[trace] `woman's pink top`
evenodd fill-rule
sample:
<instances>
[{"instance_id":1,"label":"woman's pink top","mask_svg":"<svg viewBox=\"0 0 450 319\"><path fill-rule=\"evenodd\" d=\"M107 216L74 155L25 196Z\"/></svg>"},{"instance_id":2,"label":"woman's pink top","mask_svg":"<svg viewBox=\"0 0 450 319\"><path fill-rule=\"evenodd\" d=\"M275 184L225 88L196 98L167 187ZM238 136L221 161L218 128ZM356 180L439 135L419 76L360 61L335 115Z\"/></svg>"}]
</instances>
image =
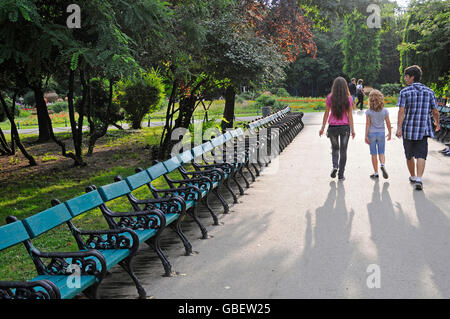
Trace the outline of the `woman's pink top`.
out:
<instances>
[{"instance_id":1,"label":"woman's pink top","mask_svg":"<svg viewBox=\"0 0 450 319\"><path fill-rule=\"evenodd\" d=\"M332 112L331 101L331 94L329 94L326 100L326 105L329 110L330 108L330 115L328 120L328 124L331 125L349 125L349 121L348 117L347 112L344 112L341 119L337 119L333 114ZM353 104L352 97L350 96L348 97L349 101L350 109L352 108L352 102Z\"/></svg>"}]
</instances>

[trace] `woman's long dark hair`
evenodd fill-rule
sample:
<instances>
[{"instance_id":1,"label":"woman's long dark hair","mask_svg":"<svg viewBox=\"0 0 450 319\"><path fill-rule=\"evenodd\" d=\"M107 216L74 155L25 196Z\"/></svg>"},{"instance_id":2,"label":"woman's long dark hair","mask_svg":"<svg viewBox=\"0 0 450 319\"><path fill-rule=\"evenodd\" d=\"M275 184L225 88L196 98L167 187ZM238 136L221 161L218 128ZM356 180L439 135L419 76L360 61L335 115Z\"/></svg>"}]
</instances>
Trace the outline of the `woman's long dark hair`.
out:
<instances>
[{"instance_id":1,"label":"woman's long dark hair","mask_svg":"<svg viewBox=\"0 0 450 319\"><path fill-rule=\"evenodd\" d=\"M334 81L332 86L331 93L331 109L332 113L337 119L341 119L344 113L348 111L350 107L349 97L350 93L348 88L347 81L342 77L337 77Z\"/></svg>"}]
</instances>

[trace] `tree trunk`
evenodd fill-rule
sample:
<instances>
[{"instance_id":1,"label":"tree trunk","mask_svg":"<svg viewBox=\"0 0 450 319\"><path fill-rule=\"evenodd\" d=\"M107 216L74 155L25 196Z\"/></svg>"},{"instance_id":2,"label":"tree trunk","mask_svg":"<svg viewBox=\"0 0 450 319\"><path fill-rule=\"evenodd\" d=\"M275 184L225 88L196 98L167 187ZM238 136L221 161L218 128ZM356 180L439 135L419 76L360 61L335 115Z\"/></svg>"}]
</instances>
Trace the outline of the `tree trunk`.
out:
<instances>
[{"instance_id":1,"label":"tree trunk","mask_svg":"<svg viewBox=\"0 0 450 319\"><path fill-rule=\"evenodd\" d=\"M11 138L14 138L15 142L22 153L27 159L29 162L30 166L36 166L37 164L33 156L28 153L22 144L20 140L20 137L16 126L12 115L11 115L5 100L4 100L2 95L0 93L0 98L1 104L2 104L6 115L10 122L11 126Z\"/></svg>"},{"instance_id":2,"label":"tree trunk","mask_svg":"<svg viewBox=\"0 0 450 319\"><path fill-rule=\"evenodd\" d=\"M109 98L108 105L106 113L106 118L105 118L102 126L98 130L97 128L92 120L91 115L91 97L89 98L88 109L88 119L90 126L90 137L88 143L88 149L87 156L92 156L95 144L98 139L106 134L110 124L113 124L109 115L111 111L112 107L113 89L113 82L111 79L109 82Z\"/></svg>"},{"instance_id":3,"label":"tree trunk","mask_svg":"<svg viewBox=\"0 0 450 319\"><path fill-rule=\"evenodd\" d=\"M74 166L84 166L87 164L83 162L81 154L81 146L82 134L80 137L79 135L81 132L77 129L77 125L75 119L75 113L73 101L74 84L74 80L75 74L73 70L70 70L69 77L68 105L69 115L72 132L72 136L74 144L75 151L75 155L73 156L74 162L75 160ZM80 116L79 123L80 121L82 126L82 111L79 115ZM85 104L82 102L83 105L80 107L83 109ZM83 91L83 96L85 93Z\"/></svg>"},{"instance_id":4,"label":"tree trunk","mask_svg":"<svg viewBox=\"0 0 450 319\"><path fill-rule=\"evenodd\" d=\"M44 96L40 82L38 86L31 87L35 95L36 106L37 114L39 129L39 135L38 142L46 142L50 140L51 136L49 127L49 120L48 111L44 97Z\"/></svg>"},{"instance_id":5,"label":"tree trunk","mask_svg":"<svg viewBox=\"0 0 450 319\"><path fill-rule=\"evenodd\" d=\"M233 128L234 115L235 103L235 97L236 95L235 88L232 84L226 88L225 93L225 106L223 116L224 120L223 118L221 125L222 131L224 131L228 128Z\"/></svg>"},{"instance_id":6,"label":"tree trunk","mask_svg":"<svg viewBox=\"0 0 450 319\"><path fill-rule=\"evenodd\" d=\"M0 129L0 155L13 155L12 152L12 151L9 146L4 134L1 128Z\"/></svg>"},{"instance_id":7,"label":"tree trunk","mask_svg":"<svg viewBox=\"0 0 450 319\"><path fill-rule=\"evenodd\" d=\"M164 159L167 154L170 142L170 137L172 133L172 124L174 112L172 111L175 106L175 102L176 92L178 88L178 84L177 80L173 80L172 89L171 95L169 99L166 115L166 119L164 128L161 136L160 145L158 156L159 159Z\"/></svg>"}]
</instances>

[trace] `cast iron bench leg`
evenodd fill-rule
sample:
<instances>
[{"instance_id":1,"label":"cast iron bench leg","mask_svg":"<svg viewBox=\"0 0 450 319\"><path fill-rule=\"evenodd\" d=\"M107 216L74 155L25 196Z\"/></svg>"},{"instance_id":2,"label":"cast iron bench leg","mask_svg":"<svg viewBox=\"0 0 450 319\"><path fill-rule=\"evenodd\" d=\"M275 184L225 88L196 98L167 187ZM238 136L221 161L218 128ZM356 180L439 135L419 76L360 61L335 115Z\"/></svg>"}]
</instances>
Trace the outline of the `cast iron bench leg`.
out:
<instances>
[{"instance_id":1,"label":"cast iron bench leg","mask_svg":"<svg viewBox=\"0 0 450 319\"><path fill-rule=\"evenodd\" d=\"M146 298L147 294L145 290L142 286L139 280L135 274L132 268L132 260L133 256L127 258L120 262L119 263L122 268L127 272L132 279L135 284L136 287L139 295L139 298L144 299Z\"/></svg>"}]
</instances>

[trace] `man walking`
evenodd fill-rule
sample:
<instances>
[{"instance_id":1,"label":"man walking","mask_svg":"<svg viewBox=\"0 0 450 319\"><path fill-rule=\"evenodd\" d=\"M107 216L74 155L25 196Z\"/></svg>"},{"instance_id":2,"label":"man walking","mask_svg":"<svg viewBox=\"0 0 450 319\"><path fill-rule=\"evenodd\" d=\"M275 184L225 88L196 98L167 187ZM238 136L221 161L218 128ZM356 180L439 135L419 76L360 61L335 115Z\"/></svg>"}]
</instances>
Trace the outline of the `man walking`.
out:
<instances>
[{"instance_id":1,"label":"man walking","mask_svg":"<svg viewBox=\"0 0 450 319\"><path fill-rule=\"evenodd\" d=\"M354 106L355 105L356 89L356 79L354 78L352 78L350 83L348 85L349 90L352 97L353 103L352 105Z\"/></svg>"},{"instance_id":2,"label":"man walking","mask_svg":"<svg viewBox=\"0 0 450 319\"><path fill-rule=\"evenodd\" d=\"M432 90L420 82L422 71L419 66L414 65L405 69L404 74L404 80L408 86L401 90L399 96L397 106L399 107L398 118L398 126L396 136L399 138L403 137L403 142L407 165L410 175L409 179L411 183L414 183L417 190L422 190L423 186L422 177L424 172L426 160L428 152L428 137L434 137L434 133L432 128L430 114L432 112L436 128L436 132L440 130L439 117L435 95Z\"/></svg>"}]
</instances>

